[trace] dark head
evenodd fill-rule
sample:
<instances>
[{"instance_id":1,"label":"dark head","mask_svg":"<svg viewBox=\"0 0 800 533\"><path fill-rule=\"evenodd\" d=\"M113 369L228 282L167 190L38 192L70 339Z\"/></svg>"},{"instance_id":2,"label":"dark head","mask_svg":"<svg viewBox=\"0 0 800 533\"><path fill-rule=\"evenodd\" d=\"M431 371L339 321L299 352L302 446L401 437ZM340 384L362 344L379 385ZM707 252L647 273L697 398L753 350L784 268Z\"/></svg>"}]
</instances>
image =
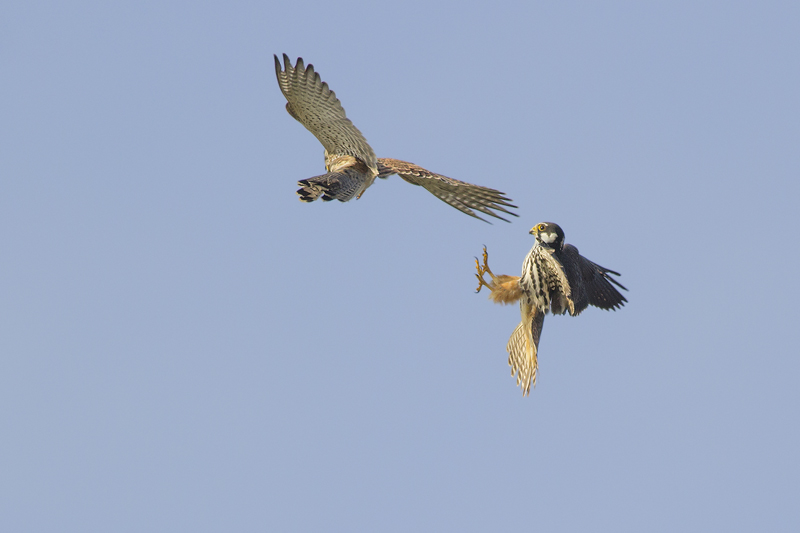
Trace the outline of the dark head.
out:
<instances>
[{"instance_id":1,"label":"dark head","mask_svg":"<svg viewBox=\"0 0 800 533\"><path fill-rule=\"evenodd\" d=\"M537 243L541 246L558 250L562 249L564 242L564 232L557 224L550 222L542 222L533 227L529 233L535 236Z\"/></svg>"}]
</instances>

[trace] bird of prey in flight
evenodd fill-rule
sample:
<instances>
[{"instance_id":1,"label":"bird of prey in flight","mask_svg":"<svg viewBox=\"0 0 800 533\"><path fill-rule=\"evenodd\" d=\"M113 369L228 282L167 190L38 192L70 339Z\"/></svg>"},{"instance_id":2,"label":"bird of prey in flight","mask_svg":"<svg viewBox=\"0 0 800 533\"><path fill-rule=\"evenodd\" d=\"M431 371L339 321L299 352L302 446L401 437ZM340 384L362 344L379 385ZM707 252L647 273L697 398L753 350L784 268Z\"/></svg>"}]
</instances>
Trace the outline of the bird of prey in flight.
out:
<instances>
[{"instance_id":1,"label":"bird of prey in flight","mask_svg":"<svg viewBox=\"0 0 800 533\"><path fill-rule=\"evenodd\" d=\"M533 227L529 233L535 236L535 243L523 262L522 276L494 275L488 265L488 254L484 246L482 266L476 258L477 276L479 282L478 293L484 285L491 291L490 299L496 303L507 304L519 301L521 321L512 334L507 345L512 376L517 375L517 384L522 386L523 395L529 395L531 383L535 386L538 372L537 352L545 313L579 315L589 304L605 310L614 310L624 305L627 300L613 285L628 290L608 274L618 273L598 265L580 255L577 248L564 242L564 232L556 223L544 222ZM483 278L487 273L490 277L489 282Z\"/></svg>"},{"instance_id":2,"label":"bird of prey in flight","mask_svg":"<svg viewBox=\"0 0 800 533\"><path fill-rule=\"evenodd\" d=\"M284 65L275 55L275 68L279 86L287 101L286 110L313 134L324 146L326 174L300 180L298 193L301 201L311 202L321 197L323 201L338 200L344 202L361 196L377 177L382 179L396 173L407 182L424 187L438 198L466 214L485 221L475 211L509 222L495 211L517 216L507 208L517 208L502 192L486 187L471 184L431 172L415 164L395 159L377 158L363 135L346 116L340 101L310 64L306 67L300 57L293 67L287 55L283 54Z\"/></svg>"}]
</instances>

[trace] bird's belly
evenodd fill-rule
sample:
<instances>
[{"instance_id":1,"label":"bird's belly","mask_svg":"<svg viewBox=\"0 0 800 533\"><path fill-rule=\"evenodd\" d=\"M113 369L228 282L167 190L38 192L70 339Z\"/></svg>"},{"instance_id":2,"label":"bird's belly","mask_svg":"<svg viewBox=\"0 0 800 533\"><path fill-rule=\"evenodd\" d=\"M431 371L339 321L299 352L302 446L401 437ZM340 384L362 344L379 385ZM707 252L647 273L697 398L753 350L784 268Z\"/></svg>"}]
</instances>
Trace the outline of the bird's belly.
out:
<instances>
[{"instance_id":1,"label":"bird's belly","mask_svg":"<svg viewBox=\"0 0 800 533\"><path fill-rule=\"evenodd\" d=\"M550 296L546 286L538 286L531 278L525 279L523 278L520 283L523 293L523 297L528 305L541 311L546 311L550 304Z\"/></svg>"}]
</instances>

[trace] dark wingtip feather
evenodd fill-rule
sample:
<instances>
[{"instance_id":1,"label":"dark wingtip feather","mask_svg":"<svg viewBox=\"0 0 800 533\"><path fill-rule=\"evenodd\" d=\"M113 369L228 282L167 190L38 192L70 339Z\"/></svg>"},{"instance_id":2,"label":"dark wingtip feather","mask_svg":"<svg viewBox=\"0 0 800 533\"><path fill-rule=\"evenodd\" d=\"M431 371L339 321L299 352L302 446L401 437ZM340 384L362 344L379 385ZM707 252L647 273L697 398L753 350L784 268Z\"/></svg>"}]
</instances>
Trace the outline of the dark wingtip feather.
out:
<instances>
[{"instance_id":1,"label":"dark wingtip feather","mask_svg":"<svg viewBox=\"0 0 800 533\"><path fill-rule=\"evenodd\" d=\"M466 214L491 225L492 225L492 222L481 217L468 208L464 208L466 209L460 211Z\"/></svg>"},{"instance_id":2,"label":"dark wingtip feather","mask_svg":"<svg viewBox=\"0 0 800 533\"><path fill-rule=\"evenodd\" d=\"M279 83L279 87L281 84L281 77L283 73L283 69L279 59L277 55L274 54L275 69L277 78ZM284 56L285 58L285 53Z\"/></svg>"},{"instance_id":3,"label":"dark wingtip feather","mask_svg":"<svg viewBox=\"0 0 800 533\"><path fill-rule=\"evenodd\" d=\"M615 279L610 277L605 278L607 279L612 283L616 285L624 290L628 291L628 289L623 285Z\"/></svg>"},{"instance_id":4,"label":"dark wingtip feather","mask_svg":"<svg viewBox=\"0 0 800 533\"><path fill-rule=\"evenodd\" d=\"M608 281L627 291L629 290L618 281L614 278L607 274L613 274L617 276L621 276L621 274L603 267L599 267L602 271L603 277Z\"/></svg>"}]
</instances>

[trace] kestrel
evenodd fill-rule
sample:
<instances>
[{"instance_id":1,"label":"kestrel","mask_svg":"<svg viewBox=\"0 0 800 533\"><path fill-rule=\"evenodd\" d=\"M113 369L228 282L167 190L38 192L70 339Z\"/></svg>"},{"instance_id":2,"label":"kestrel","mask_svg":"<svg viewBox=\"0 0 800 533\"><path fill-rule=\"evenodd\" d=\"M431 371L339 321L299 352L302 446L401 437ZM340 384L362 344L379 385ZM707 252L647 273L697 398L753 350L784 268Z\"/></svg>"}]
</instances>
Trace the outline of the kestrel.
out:
<instances>
[{"instance_id":1,"label":"kestrel","mask_svg":"<svg viewBox=\"0 0 800 533\"><path fill-rule=\"evenodd\" d=\"M302 58L298 58L294 67L287 55L283 54L284 66L275 56L275 68L279 86L287 101L286 108L289 114L301 123L321 142L324 147L326 174L298 181L300 188L297 192L301 201L312 202L321 197L323 201L338 200L344 202L361 196L377 177L382 179L396 173L407 182L424 187L438 198L466 214L485 221L475 211L506 221L494 211L518 216L506 208L517 208L501 191L471 184L431 172L415 164L388 158L377 158L363 135L346 116L340 101L310 64L305 68Z\"/></svg>"},{"instance_id":2,"label":"kestrel","mask_svg":"<svg viewBox=\"0 0 800 533\"><path fill-rule=\"evenodd\" d=\"M496 303L510 304L519 301L521 321L512 334L507 344L508 360L513 375L517 375L517 384L522 386L523 395L529 394L531 384L536 385L538 367L537 353L545 313L579 315L589 304L605 310L613 310L623 306L627 300L612 284L628 290L608 274L618 273L598 265L580 255L577 248L564 242L564 232L556 223L544 222L533 227L529 233L535 236L535 243L523 262L522 276L494 275L488 265L488 254L484 246L483 267L476 258L477 276L479 282L478 293L484 285L491 290L490 298ZM485 273L492 279L487 282L484 278Z\"/></svg>"}]
</instances>

